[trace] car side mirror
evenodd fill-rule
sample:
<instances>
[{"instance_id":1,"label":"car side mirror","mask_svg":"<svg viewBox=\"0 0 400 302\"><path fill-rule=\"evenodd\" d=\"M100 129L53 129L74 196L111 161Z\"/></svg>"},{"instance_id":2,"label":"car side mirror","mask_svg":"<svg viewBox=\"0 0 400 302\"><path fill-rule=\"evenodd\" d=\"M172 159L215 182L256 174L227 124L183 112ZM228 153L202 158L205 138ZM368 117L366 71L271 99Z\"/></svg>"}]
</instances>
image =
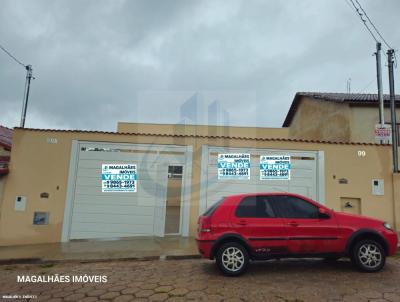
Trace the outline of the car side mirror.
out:
<instances>
[{"instance_id":1,"label":"car side mirror","mask_svg":"<svg viewBox=\"0 0 400 302\"><path fill-rule=\"evenodd\" d=\"M321 219L329 219L330 217L330 215L329 211L328 211L324 208L319 208L319 213L318 217Z\"/></svg>"}]
</instances>

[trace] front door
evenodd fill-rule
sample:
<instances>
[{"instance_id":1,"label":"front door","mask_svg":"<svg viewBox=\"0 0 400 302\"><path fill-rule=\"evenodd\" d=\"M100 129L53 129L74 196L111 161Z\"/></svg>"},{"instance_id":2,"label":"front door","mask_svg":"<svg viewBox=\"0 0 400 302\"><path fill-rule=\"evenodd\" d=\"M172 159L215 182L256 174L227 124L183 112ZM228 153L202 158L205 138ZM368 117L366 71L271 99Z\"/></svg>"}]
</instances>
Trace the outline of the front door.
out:
<instances>
[{"instance_id":1,"label":"front door","mask_svg":"<svg viewBox=\"0 0 400 302\"><path fill-rule=\"evenodd\" d=\"M167 185L168 174L167 171L167 166L164 164L159 164L157 167L156 195L155 201L154 212L154 235L160 237L164 237L165 223L165 217Z\"/></svg>"},{"instance_id":2,"label":"front door","mask_svg":"<svg viewBox=\"0 0 400 302\"><path fill-rule=\"evenodd\" d=\"M287 253L287 249L288 251L285 229L283 223L283 219L276 216L267 199L262 196L248 196L241 200L233 216L234 217L232 223L237 232L246 238L255 254L266 255Z\"/></svg>"},{"instance_id":3,"label":"front door","mask_svg":"<svg viewBox=\"0 0 400 302\"><path fill-rule=\"evenodd\" d=\"M183 165L169 165L168 168L167 198L166 203L165 233L165 234L176 235L180 234L181 214L182 189L183 173Z\"/></svg>"},{"instance_id":4,"label":"front door","mask_svg":"<svg viewBox=\"0 0 400 302\"><path fill-rule=\"evenodd\" d=\"M269 197L273 207L283 219L286 226L288 239L288 246L291 254L315 254L340 252L337 242L339 238L339 230L335 218L331 217L319 218L319 208L312 203L298 197L289 195L277 195Z\"/></svg>"}]
</instances>

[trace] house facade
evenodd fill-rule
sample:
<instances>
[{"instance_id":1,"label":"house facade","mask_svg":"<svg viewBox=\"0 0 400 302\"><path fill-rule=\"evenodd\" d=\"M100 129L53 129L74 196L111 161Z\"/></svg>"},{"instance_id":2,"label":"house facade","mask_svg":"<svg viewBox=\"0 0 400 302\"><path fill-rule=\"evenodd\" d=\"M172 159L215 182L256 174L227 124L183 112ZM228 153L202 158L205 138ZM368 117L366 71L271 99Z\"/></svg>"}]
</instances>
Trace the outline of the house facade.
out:
<instances>
[{"instance_id":1,"label":"house facade","mask_svg":"<svg viewBox=\"0 0 400 302\"><path fill-rule=\"evenodd\" d=\"M210 136L207 126L191 126L119 123L117 132L51 130L47 129L14 129L9 173L1 207L0 226L0 246L11 245L93 239L110 239L139 236L166 236L170 234L185 236L195 236L198 216L222 197L237 193L282 191L297 193L311 198L333 209L366 215L382 219L400 228L400 176L391 172L390 146L367 143L339 143L290 138L286 137L288 129L233 127L211 129L215 135ZM104 192L103 181L104 166L133 166L136 172L135 190L120 192L110 190ZM281 156L290 157L290 177L282 179L264 178L260 167L261 156ZM231 178L220 177L219 164L221 154L247 157L249 163L247 177Z\"/></svg>"},{"instance_id":2,"label":"house facade","mask_svg":"<svg viewBox=\"0 0 400 302\"><path fill-rule=\"evenodd\" d=\"M374 133L375 125L379 123L379 104L377 94L337 93L299 92L295 96L282 127L288 128L290 138L298 138L336 142L353 142L376 143ZM384 95L384 115L386 124L390 124L390 100L389 95ZM398 129L400 124L400 108L397 108L396 112ZM400 95L396 95L396 103L400 105Z\"/></svg>"}]
</instances>

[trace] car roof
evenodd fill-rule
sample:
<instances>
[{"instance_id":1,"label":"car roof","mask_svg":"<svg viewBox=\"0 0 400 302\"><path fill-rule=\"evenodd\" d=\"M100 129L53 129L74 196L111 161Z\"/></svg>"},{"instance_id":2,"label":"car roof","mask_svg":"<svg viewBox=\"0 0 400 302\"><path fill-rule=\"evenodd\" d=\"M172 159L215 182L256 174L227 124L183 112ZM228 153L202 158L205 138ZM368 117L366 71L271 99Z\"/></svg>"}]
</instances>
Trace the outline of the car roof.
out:
<instances>
[{"instance_id":1,"label":"car roof","mask_svg":"<svg viewBox=\"0 0 400 302\"><path fill-rule=\"evenodd\" d=\"M227 196L225 197L246 197L250 196L267 195L285 195L294 196L302 198L309 199L308 197L293 193L285 192L258 192L256 193L251 193L235 194Z\"/></svg>"}]
</instances>

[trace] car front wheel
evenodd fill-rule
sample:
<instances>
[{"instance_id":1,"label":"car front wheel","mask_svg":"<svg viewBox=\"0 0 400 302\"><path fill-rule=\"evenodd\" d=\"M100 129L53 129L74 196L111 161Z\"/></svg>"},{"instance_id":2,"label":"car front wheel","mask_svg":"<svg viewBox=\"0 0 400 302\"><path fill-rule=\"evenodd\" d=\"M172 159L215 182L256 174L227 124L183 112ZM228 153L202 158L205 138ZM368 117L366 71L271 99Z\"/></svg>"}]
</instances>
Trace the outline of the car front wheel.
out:
<instances>
[{"instance_id":1,"label":"car front wheel","mask_svg":"<svg viewBox=\"0 0 400 302\"><path fill-rule=\"evenodd\" d=\"M238 243L234 242L230 242L222 245L218 250L216 257L216 262L218 267L222 273L228 276L238 276L242 274L247 270L249 263L249 256L247 251L245 247Z\"/></svg>"},{"instance_id":2,"label":"car front wheel","mask_svg":"<svg viewBox=\"0 0 400 302\"><path fill-rule=\"evenodd\" d=\"M374 240L361 240L355 244L352 253L352 260L357 267L361 270L367 272L375 272L379 271L383 268L385 264L386 256L385 252L381 244Z\"/></svg>"}]
</instances>

